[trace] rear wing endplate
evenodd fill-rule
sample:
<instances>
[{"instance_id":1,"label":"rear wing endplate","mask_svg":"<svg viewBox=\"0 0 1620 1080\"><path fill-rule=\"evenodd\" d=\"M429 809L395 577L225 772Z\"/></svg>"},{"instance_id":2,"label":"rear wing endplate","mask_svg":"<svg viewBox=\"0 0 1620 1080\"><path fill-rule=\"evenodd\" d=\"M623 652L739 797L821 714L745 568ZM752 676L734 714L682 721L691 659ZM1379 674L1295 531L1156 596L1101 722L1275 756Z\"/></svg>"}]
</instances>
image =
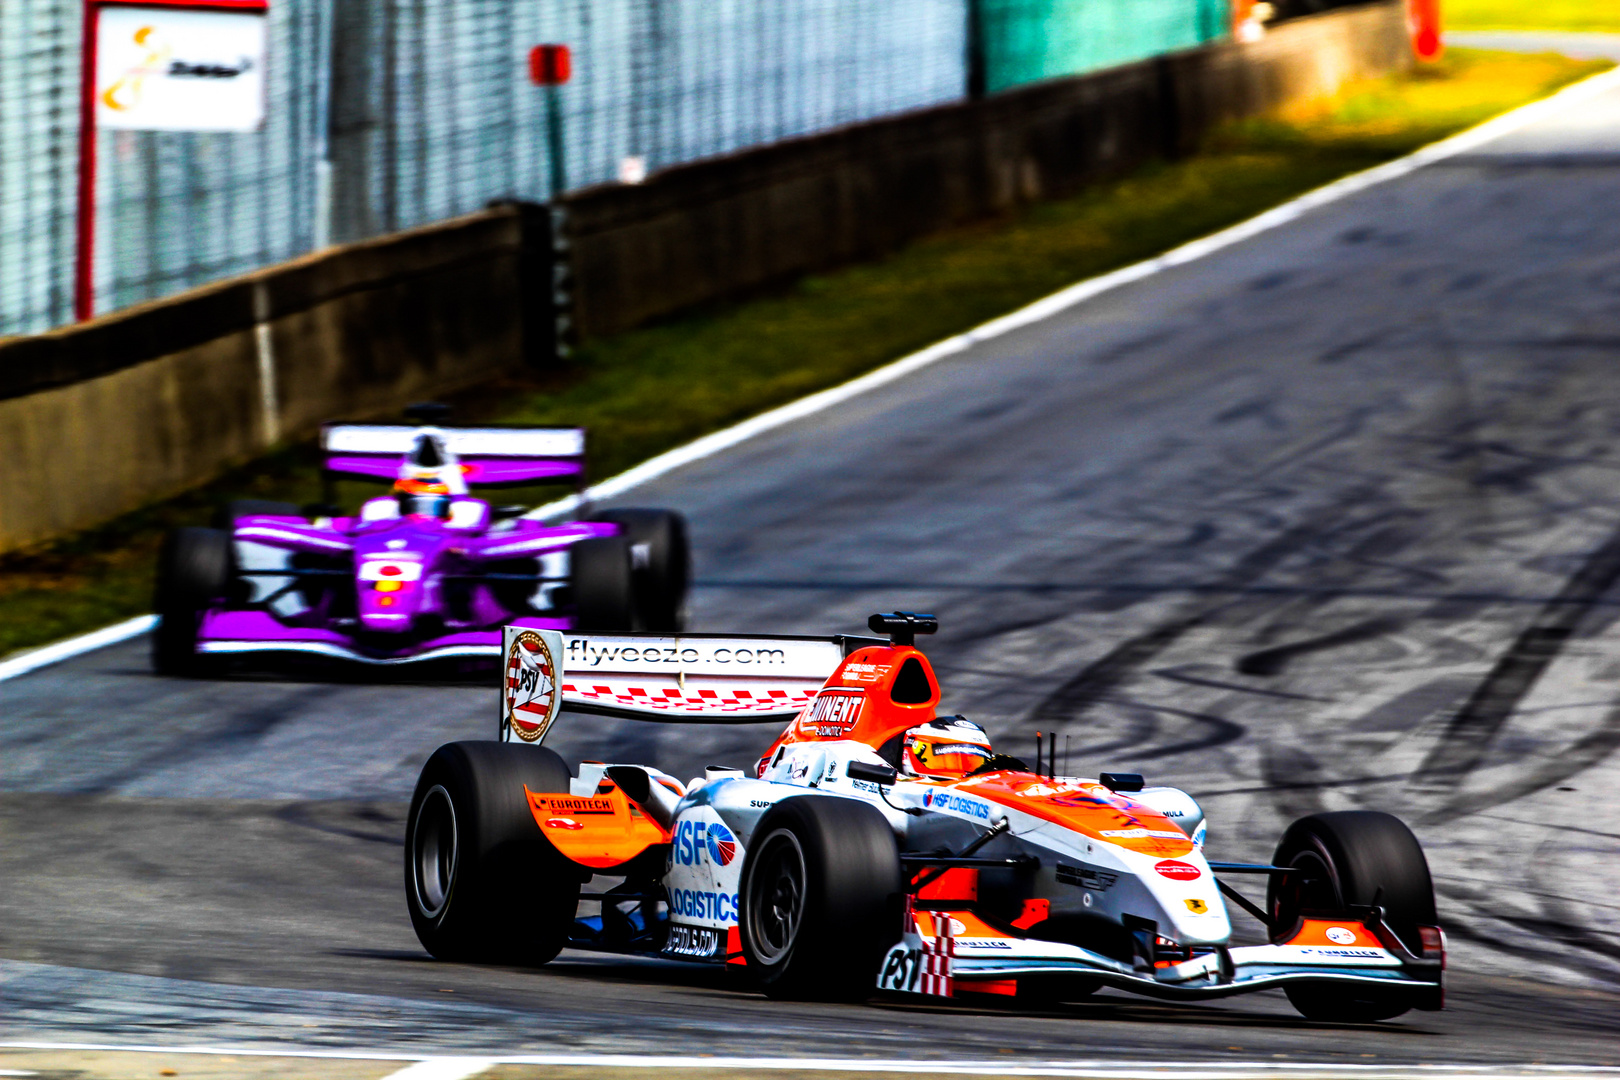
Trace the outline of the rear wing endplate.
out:
<instances>
[{"instance_id":1,"label":"rear wing endplate","mask_svg":"<svg viewBox=\"0 0 1620 1080\"><path fill-rule=\"evenodd\" d=\"M558 714L565 710L665 722L748 723L791 720L818 692L852 649L879 642L869 639L696 634L644 634L582 635L508 625L503 632L500 739L540 743Z\"/></svg>"},{"instance_id":2,"label":"rear wing endplate","mask_svg":"<svg viewBox=\"0 0 1620 1080\"><path fill-rule=\"evenodd\" d=\"M413 448L417 436L427 430L438 436L462 466L465 482L470 486L496 486L583 479L585 467L585 430L581 428L541 427L456 427L435 425L429 428L406 424L372 424L330 423L321 428L321 447L324 457L323 467L327 473L392 481L397 477L401 458Z\"/></svg>"}]
</instances>

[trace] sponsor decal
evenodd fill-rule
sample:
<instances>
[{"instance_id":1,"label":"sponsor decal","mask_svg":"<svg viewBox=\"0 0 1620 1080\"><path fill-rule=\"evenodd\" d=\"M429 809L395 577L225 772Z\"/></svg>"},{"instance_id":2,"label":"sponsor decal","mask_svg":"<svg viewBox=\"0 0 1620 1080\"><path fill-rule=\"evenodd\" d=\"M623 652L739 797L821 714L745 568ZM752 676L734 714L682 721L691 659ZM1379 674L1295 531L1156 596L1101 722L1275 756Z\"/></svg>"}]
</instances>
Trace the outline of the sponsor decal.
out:
<instances>
[{"instance_id":1,"label":"sponsor decal","mask_svg":"<svg viewBox=\"0 0 1620 1080\"><path fill-rule=\"evenodd\" d=\"M525 630L515 635L508 650L506 686L504 696L506 728L523 742L540 743L559 710L560 702L556 685L557 663L546 634L532 630Z\"/></svg>"},{"instance_id":2,"label":"sponsor decal","mask_svg":"<svg viewBox=\"0 0 1620 1080\"><path fill-rule=\"evenodd\" d=\"M1194 865L1176 860L1163 860L1156 864L1154 868L1160 875L1173 880L1192 880L1201 877L1202 871Z\"/></svg>"},{"instance_id":3,"label":"sponsor decal","mask_svg":"<svg viewBox=\"0 0 1620 1080\"><path fill-rule=\"evenodd\" d=\"M1012 942L1003 939L981 938L960 937L955 939L955 947L959 949L1000 950L1009 950L1013 948Z\"/></svg>"},{"instance_id":4,"label":"sponsor decal","mask_svg":"<svg viewBox=\"0 0 1620 1080\"><path fill-rule=\"evenodd\" d=\"M1349 945L1357 943L1357 936L1353 931L1347 928L1335 926L1327 929L1324 934L1330 941L1340 945Z\"/></svg>"},{"instance_id":5,"label":"sponsor decal","mask_svg":"<svg viewBox=\"0 0 1620 1080\"><path fill-rule=\"evenodd\" d=\"M1143 828L1116 830L1103 830L1100 835L1105 838L1116 839L1143 839L1147 838L1168 839L1186 839L1186 834L1178 830L1151 830Z\"/></svg>"},{"instance_id":6,"label":"sponsor decal","mask_svg":"<svg viewBox=\"0 0 1620 1080\"><path fill-rule=\"evenodd\" d=\"M714 959L724 955L725 939L721 931L711 928L671 926L663 953L670 956L698 959Z\"/></svg>"},{"instance_id":7,"label":"sponsor decal","mask_svg":"<svg viewBox=\"0 0 1620 1080\"><path fill-rule=\"evenodd\" d=\"M1339 958L1382 958L1386 955L1381 950L1371 949L1300 947L1300 951L1305 955Z\"/></svg>"},{"instance_id":8,"label":"sponsor decal","mask_svg":"<svg viewBox=\"0 0 1620 1080\"><path fill-rule=\"evenodd\" d=\"M579 830L585 828L582 824L572 818L564 817L553 817L546 820L544 824L549 828L556 828L570 830Z\"/></svg>"},{"instance_id":9,"label":"sponsor decal","mask_svg":"<svg viewBox=\"0 0 1620 1080\"><path fill-rule=\"evenodd\" d=\"M1060 862L1056 868L1056 876L1059 882L1098 892L1105 891L1114 885L1119 875L1115 872L1068 865Z\"/></svg>"},{"instance_id":10,"label":"sponsor decal","mask_svg":"<svg viewBox=\"0 0 1620 1080\"><path fill-rule=\"evenodd\" d=\"M860 716L864 702L864 692L838 692L822 691L810 705L799 722L800 729L821 738L842 738L854 728Z\"/></svg>"},{"instance_id":11,"label":"sponsor decal","mask_svg":"<svg viewBox=\"0 0 1620 1080\"><path fill-rule=\"evenodd\" d=\"M677 888L669 890L669 906L672 915L711 920L727 923L736 923L740 900L738 894Z\"/></svg>"},{"instance_id":12,"label":"sponsor decal","mask_svg":"<svg viewBox=\"0 0 1620 1080\"><path fill-rule=\"evenodd\" d=\"M976 799L967 798L950 791L937 789L924 792L924 806L931 809L954 812L984 820L989 820L989 805Z\"/></svg>"},{"instance_id":13,"label":"sponsor decal","mask_svg":"<svg viewBox=\"0 0 1620 1080\"><path fill-rule=\"evenodd\" d=\"M886 957L878 979L878 988L886 990L901 992L916 992L918 982L923 966L923 951L916 949L910 949L904 943L893 946Z\"/></svg>"},{"instance_id":14,"label":"sponsor decal","mask_svg":"<svg viewBox=\"0 0 1620 1080\"><path fill-rule=\"evenodd\" d=\"M1193 898L1188 898L1183 901L1191 913L1196 914L1204 914L1208 912L1208 905L1203 899Z\"/></svg>"},{"instance_id":15,"label":"sponsor decal","mask_svg":"<svg viewBox=\"0 0 1620 1080\"><path fill-rule=\"evenodd\" d=\"M1052 796L1049 801L1056 805L1078 808L1102 808L1115 809L1114 804L1105 799L1080 792L1069 793Z\"/></svg>"},{"instance_id":16,"label":"sponsor decal","mask_svg":"<svg viewBox=\"0 0 1620 1080\"><path fill-rule=\"evenodd\" d=\"M538 794L531 792L531 801L537 808L549 811L560 816L601 815L610 815L616 813L613 801L606 797L584 797Z\"/></svg>"},{"instance_id":17,"label":"sponsor decal","mask_svg":"<svg viewBox=\"0 0 1620 1080\"><path fill-rule=\"evenodd\" d=\"M875 683L881 681L888 673L892 669L892 665L858 664L848 664L843 669L842 680L847 683Z\"/></svg>"},{"instance_id":18,"label":"sponsor decal","mask_svg":"<svg viewBox=\"0 0 1620 1080\"><path fill-rule=\"evenodd\" d=\"M735 836L723 823L708 823L689 819L678 822L671 838L670 862L674 865L691 866L711 865L725 867L735 860L738 845Z\"/></svg>"},{"instance_id":19,"label":"sponsor decal","mask_svg":"<svg viewBox=\"0 0 1620 1080\"><path fill-rule=\"evenodd\" d=\"M1020 796L1028 798L1037 798L1050 797L1070 794L1078 790L1076 786L1069 784L1052 784L1037 782L1032 782L1018 786L1016 790ZM937 751L941 752L963 752L961 751Z\"/></svg>"},{"instance_id":20,"label":"sponsor decal","mask_svg":"<svg viewBox=\"0 0 1620 1080\"><path fill-rule=\"evenodd\" d=\"M567 641L567 658L570 669L599 667L604 664L624 663L731 664L746 666L773 666L786 664L786 652L780 648L720 647L708 652L690 646L668 645L597 645L586 639L574 637Z\"/></svg>"},{"instance_id":21,"label":"sponsor decal","mask_svg":"<svg viewBox=\"0 0 1620 1080\"><path fill-rule=\"evenodd\" d=\"M714 863L722 867L730 864L735 856L737 844L734 836L724 824L715 823L709 826L706 839L707 852Z\"/></svg>"}]
</instances>

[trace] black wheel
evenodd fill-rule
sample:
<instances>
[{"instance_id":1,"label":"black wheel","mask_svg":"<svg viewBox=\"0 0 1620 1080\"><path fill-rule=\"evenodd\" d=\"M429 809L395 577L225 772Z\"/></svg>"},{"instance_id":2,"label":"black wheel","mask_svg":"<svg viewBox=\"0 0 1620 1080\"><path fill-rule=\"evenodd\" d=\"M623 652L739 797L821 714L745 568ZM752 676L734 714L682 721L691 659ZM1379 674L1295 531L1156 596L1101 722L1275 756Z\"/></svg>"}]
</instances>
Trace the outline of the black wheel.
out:
<instances>
[{"instance_id":1,"label":"black wheel","mask_svg":"<svg viewBox=\"0 0 1620 1080\"><path fill-rule=\"evenodd\" d=\"M545 839L531 813L524 790L567 794L571 772L550 749L492 742L453 742L440 747L424 767L412 798L407 823L404 874L408 908L416 935L429 953L442 960L542 965L554 958L566 942L578 904L580 871Z\"/></svg>"},{"instance_id":2,"label":"black wheel","mask_svg":"<svg viewBox=\"0 0 1620 1080\"><path fill-rule=\"evenodd\" d=\"M214 527L227 530L232 529L237 518L252 516L268 516L296 518L301 521L307 520L301 508L294 504L278 501L254 499L239 499L227 501L216 510L213 521Z\"/></svg>"},{"instance_id":3,"label":"black wheel","mask_svg":"<svg viewBox=\"0 0 1620 1080\"><path fill-rule=\"evenodd\" d=\"M634 597L631 544L626 537L618 536L585 539L569 547L571 592L575 613L575 630L587 632L618 632L634 630Z\"/></svg>"},{"instance_id":4,"label":"black wheel","mask_svg":"<svg viewBox=\"0 0 1620 1080\"><path fill-rule=\"evenodd\" d=\"M155 671L167 675L196 676L206 672L206 660L196 652L198 632L203 614L227 595L232 581L232 554L229 534L220 530L190 527L172 530L165 539L159 555L154 603L160 621L152 636L152 658Z\"/></svg>"},{"instance_id":5,"label":"black wheel","mask_svg":"<svg viewBox=\"0 0 1620 1080\"><path fill-rule=\"evenodd\" d=\"M1278 935L1290 934L1304 912L1333 913L1354 906L1381 906L1388 926L1412 952L1421 953L1418 926L1437 923L1432 879L1421 846L1406 825L1390 814L1373 811L1349 811L1318 814L1298 820L1287 829L1274 854L1273 865L1292 867L1294 872L1273 879L1268 895L1268 906ZM1410 995L1340 985L1303 983L1285 987L1288 998L1300 1013L1310 1019L1343 1022L1365 1022L1390 1019L1407 1011L1414 1004Z\"/></svg>"},{"instance_id":6,"label":"black wheel","mask_svg":"<svg viewBox=\"0 0 1620 1080\"><path fill-rule=\"evenodd\" d=\"M592 519L619 525L631 545L635 602L636 629L650 631L677 631L683 629L685 601L690 581L690 551L685 519L674 511L651 509L624 509L601 512Z\"/></svg>"},{"instance_id":7,"label":"black wheel","mask_svg":"<svg viewBox=\"0 0 1620 1080\"><path fill-rule=\"evenodd\" d=\"M851 798L807 796L787 799L768 810L755 830L741 875L739 922L742 948L749 968L769 996L778 998L857 1001L872 995L884 951L899 937L903 894L898 849L892 829L877 809Z\"/></svg>"}]
</instances>

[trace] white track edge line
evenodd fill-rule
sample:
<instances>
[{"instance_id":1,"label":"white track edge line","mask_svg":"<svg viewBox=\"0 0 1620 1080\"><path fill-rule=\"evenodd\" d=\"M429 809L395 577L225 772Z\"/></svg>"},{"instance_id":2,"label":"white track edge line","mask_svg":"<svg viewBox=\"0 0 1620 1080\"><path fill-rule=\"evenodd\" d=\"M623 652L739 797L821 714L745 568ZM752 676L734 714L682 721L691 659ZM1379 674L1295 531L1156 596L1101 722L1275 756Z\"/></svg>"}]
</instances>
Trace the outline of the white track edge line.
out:
<instances>
[{"instance_id":1,"label":"white track edge line","mask_svg":"<svg viewBox=\"0 0 1620 1080\"><path fill-rule=\"evenodd\" d=\"M775 428L822 411L987 341L1040 321L1118 287L1197 260L1298 219L1306 213L1471 150L1565 108L1620 86L1620 67L1593 76L1398 159L1333 182L1222 231L1188 243L1159 256L1078 283L968 331L943 340L850 381L800 399L667 451L574 495L542 505L523 516L551 521L576 511L583 503L615 497L683 466L715 454ZM149 615L56 643L0 663L0 682L146 632L156 625L157 616Z\"/></svg>"},{"instance_id":2,"label":"white track edge line","mask_svg":"<svg viewBox=\"0 0 1620 1080\"><path fill-rule=\"evenodd\" d=\"M0 663L0 682L10 680L103 646L119 643L149 631L157 624L157 616L149 614L135 617L120 623L23 653Z\"/></svg>"},{"instance_id":3,"label":"white track edge line","mask_svg":"<svg viewBox=\"0 0 1620 1080\"><path fill-rule=\"evenodd\" d=\"M1376 1064L1322 1062L1130 1060L1061 1061L888 1059L570 1053L429 1055L387 1051L216 1046L170 1046L34 1041L3 1041L0 1050L74 1051L436 1063L479 1064L486 1068L504 1064L595 1067L801 1070L843 1072L932 1072L952 1074L1031 1075L1090 1077L1161 1077L1173 1071L1176 1080L1191 1076L1232 1080L1235 1076L1336 1072L1371 1076L1405 1074L1439 1078L1536 1076L1608 1076L1620 1074L1620 1066L1533 1064L1514 1065Z\"/></svg>"},{"instance_id":4,"label":"white track edge line","mask_svg":"<svg viewBox=\"0 0 1620 1080\"><path fill-rule=\"evenodd\" d=\"M496 1059L484 1057L441 1057L423 1059L385 1076L380 1080L465 1080L484 1072L501 1063Z\"/></svg>"},{"instance_id":5,"label":"white track edge line","mask_svg":"<svg viewBox=\"0 0 1620 1080\"><path fill-rule=\"evenodd\" d=\"M665 452L587 489L583 494L565 497L530 511L525 517L550 520L570 514L584 502L611 498L687 464L698 461L765 432L819 412L905 376L973 346L1040 321L1111 290L1197 260L1301 218L1306 213L1474 149L1547 116L1620 86L1620 67L1590 77L1398 159L1339 179L1226 229L1178 247L1162 255L1074 284L1003 316L929 346L850 381L797 400Z\"/></svg>"}]
</instances>

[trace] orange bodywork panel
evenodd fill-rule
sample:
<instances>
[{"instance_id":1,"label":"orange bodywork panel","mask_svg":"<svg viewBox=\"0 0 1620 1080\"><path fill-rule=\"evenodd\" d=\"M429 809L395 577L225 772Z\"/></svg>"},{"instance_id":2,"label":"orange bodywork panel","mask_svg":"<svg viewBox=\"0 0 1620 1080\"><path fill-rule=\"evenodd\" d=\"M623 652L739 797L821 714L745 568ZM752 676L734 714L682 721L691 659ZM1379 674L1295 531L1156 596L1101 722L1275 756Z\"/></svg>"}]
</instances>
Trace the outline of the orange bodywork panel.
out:
<instances>
[{"instance_id":1,"label":"orange bodywork panel","mask_svg":"<svg viewBox=\"0 0 1620 1080\"><path fill-rule=\"evenodd\" d=\"M1298 932L1293 937L1278 943L1299 946L1383 948L1383 942L1360 921L1304 919ZM1331 928L1334 932L1331 937L1328 932ZM1352 934L1354 938L1346 937L1347 933Z\"/></svg>"},{"instance_id":2,"label":"orange bodywork panel","mask_svg":"<svg viewBox=\"0 0 1620 1080\"><path fill-rule=\"evenodd\" d=\"M1164 814L1095 783L1046 778L1024 772L998 771L972 777L950 785L959 790L1049 820L1088 837L1157 858L1179 858L1195 850L1189 836Z\"/></svg>"},{"instance_id":3,"label":"orange bodywork panel","mask_svg":"<svg viewBox=\"0 0 1620 1080\"><path fill-rule=\"evenodd\" d=\"M531 791L524 787L530 810L544 835L561 854L578 864L595 869L605 869L626 863L652 846L670 842L670 834L644 815L619 788L606 782L596 795L585 797Z\"/></svg>"},{"instance_id":4,"label":"orange bodywork panel","mask_svg":"<svg viewBox=\"0 0 1620 1080\"><path fill-rule=\"evenodd\" d=\"M762 760L769 761L783 744L854 739L875 749L911 728L933 720L940 695L939 685L927 657L912 646L869 646L851 653L828 679L820 692L770 747ZM927 699L894 701L895 682L913 659L918 668L910 668L912 683L919 668L926 685Z\"/></svg>"}]
</instances>

